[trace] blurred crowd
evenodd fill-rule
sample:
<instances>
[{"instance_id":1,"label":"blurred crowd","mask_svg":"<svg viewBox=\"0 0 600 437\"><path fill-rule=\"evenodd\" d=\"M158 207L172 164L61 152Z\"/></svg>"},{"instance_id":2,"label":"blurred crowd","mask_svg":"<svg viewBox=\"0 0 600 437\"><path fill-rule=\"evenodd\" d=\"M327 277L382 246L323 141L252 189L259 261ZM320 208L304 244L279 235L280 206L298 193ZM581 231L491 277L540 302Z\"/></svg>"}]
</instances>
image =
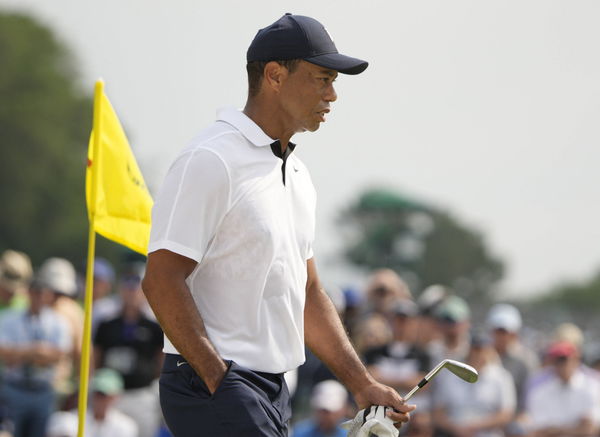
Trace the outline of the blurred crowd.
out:
<instances>
[{"instance_id":1,"label":"blurred crowd","mask_svg":"<svg viewBox=\"0 0 600 437\"><path fill-rule=\"evenodd\" d=\"M84 279L67 259L51 258L43 262L34 273L28 255L7 249L0 257L0 436L29 437L71 437L77 435L78 423L77 401L84 318L82 286ZM119 275L108 261L98 258L94 263L92 323L92 349L88 403L85 431L86 437L155 437L166 431L162 428L157 381L162 363L163 334L145 299L141 286L145 263L138 261L125 262L118 268Z\"/></svg>"},{"instance_id":2,"label":"blurred crowd","mask_svg":"<svg viewBox=\"0 0 600 437\"><path fill-rule=\"evenodd\" d=\"M472 385L444 370L409 401L418 406L408 425L401 427L401 435L417 437L487 437L518 436L541 437L600 436L600 382L598 362L583 362L584 335L575 323L560 324L533 343L521 336L527 324L517 307L507 303L496 303L485 309L481 322L474 324L470 304L445 285L433 285L415 294L394 271L382 269L373 273L364 290L329 288L329 294L361 358L376 379L397 389L401 395L409 392L438 362L448 358L471 364L479 373L479 380ZM8 249L0 255L0 437L73 437L77 435L77 403L83 327L83 277L68 260L50 257L34 270L26 254ZM161 419L157 381L162 363L162 332L140 289L145 263L131 260L115 267L100 257L94 263L94 286L92 320L92 356L85 433L86 437L166 437L170 435ZM292 437L329 437L346 436L339 423L357 414L353 399L317 357L307 350L306 364L286 375L294 407Z\"/></svg>"},{"instance_id":3,"label":"blurred crowd","mask_svg":"<svg viewBox=\"0 0 600 437\"><path fill-rule=\"evenodd\" d=\"M418 407L411 415L411 421L401 429L400 435L416 437L506 437L518 436L541 437L600 436L600 376L598 362L583 363L582 359L583 333L577 325L571 323L559 324L553 330L538 337L534 345L520 337L525 327L519 308L507 303L496 303L486 308L483 321L473 324L470 304L448 287L441 285L430 286L415 296L396 272L382 268L373 274L364 292L330 289L330 294L362 359L376 379L397 389L400 394L407 394L437 364L447 358L467 363L479 372L477 383L470 384L444 370L409 401ZM306 417L295 425L293 437L345 436L338 423L345 418L353 417L357 410L345 390L314 356L307 351L307 363L298 370L294 411Z\"/></svg>"}]
</instances>

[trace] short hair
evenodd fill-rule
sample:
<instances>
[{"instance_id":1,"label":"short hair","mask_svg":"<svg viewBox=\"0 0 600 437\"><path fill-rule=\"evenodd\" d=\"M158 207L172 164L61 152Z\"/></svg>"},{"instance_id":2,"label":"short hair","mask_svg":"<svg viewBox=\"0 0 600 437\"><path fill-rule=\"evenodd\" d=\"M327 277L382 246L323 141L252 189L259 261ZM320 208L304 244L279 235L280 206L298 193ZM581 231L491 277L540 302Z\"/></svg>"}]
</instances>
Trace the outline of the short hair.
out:
<instances>
[{"instance_id":1,"label":"short hair","mask_svg":"<svg viewBox=\"0 0 600 437\"><path fill-rule=\"evenodd\" d=\"M252 61L247 63L246 67L248 78L248 91L249 97L253 97L257 95L260 89L264 71L266 64L272 61ZM293 59L291 60L273 60L287 69L291 73L293 73L297 67L301 59Z\"/></svg>"}]
</instances>

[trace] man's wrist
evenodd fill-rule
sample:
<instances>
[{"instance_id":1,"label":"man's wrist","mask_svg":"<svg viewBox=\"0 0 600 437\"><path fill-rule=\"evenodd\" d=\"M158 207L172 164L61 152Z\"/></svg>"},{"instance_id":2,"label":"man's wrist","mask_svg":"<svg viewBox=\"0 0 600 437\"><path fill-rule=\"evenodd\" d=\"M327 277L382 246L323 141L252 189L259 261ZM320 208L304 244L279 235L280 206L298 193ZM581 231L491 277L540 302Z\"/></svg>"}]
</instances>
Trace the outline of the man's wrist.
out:
<instances>
[{"instance_id":1,"label":"man's wrist","mask_svg":"<svg viewBox=\"0 0 600 437\"><path fill-rule=\"evenodd\" d=\"M220 384L224 377L227 371L228 367L226 362L220 358L219 358L209 365L211 366L206 366L206 362L201 370L196 370L196 371L208 388L211 393L214 393Z\"/></svg>"},{"instance_id":2,"label":"man's wrist","mask_svg":"<svg viewBox=\"0 0 600 437\"><path fill-rule=\"evenodd\" d=\"M352 378L348 381L343 381L344 384L352 394L356 400L360 399L364 391L369 387L378 383L369 372L365 370L364 374L357 378Z\"/></svg>"}]
</instances>

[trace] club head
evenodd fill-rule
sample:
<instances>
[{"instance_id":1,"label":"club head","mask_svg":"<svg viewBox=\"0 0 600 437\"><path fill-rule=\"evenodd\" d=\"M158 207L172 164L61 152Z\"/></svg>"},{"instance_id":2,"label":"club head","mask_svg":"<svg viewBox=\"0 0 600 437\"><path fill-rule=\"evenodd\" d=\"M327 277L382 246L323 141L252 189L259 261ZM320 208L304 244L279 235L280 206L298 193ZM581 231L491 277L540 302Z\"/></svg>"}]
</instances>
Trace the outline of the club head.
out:
<instances>
[{"instance_id":1,"label":"club head","mask_svg":"<svg viewBox=\"0 0 600 437\"><path fill-rule=\"evenodd\" d=\"M442 368L445 368L463 380L470 383L475 383L478 379L478 372L471 366L461 362L453 360L447 359L443 361Z\"/></svg>"},{"instance_id":2,"label":"club head","mask_svg":"<svg viewBox=\"0 0 600 437\"><path fill-rule=\"evenodd\" d=\"M438 374L441 370L445 368L466 382L473 383L477 381L478 377L477 371L473 367L461 362L448 359L446 359L441 362L432 370L409 392L404 397L405 401L409 400L412 396Z\"/></svg>"}]
</instances>

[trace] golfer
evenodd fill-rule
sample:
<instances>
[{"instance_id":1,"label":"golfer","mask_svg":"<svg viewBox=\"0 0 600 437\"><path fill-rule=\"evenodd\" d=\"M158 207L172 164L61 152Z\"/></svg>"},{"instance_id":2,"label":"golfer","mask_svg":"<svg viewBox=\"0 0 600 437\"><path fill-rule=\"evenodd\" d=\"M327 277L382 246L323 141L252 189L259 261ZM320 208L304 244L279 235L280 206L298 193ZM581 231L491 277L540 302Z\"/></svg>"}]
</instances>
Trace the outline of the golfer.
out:
<instances>
[{"instance_id":1,"label":"golfer","mask_svg":"<svg viewBox=\"0 0 600 437\"><path fill-rule=\"evenodd\" d=\"M333 306L320 284L313 255L316 195L307 169L293 152L296 145L289 140L296 132L317 131L337 97L333 83L339 73L360 74L369 63L340 54L324 27L313 18L288 14L258 32L247 52L249 95L244 110L224 109L217 114L217 121L199 134L172 164L155 204L147 270L142 287L165 333L165 361L160 380L160 400L166 422L175 437L220 436L286 436L291 415L289 395L283 374L303 364L305 342L351 392L360 408L381 404L395 408L388 413L393 421L406 422L411 409L394 390L373 380L355 353Z\"/></svg>"}]
</instances>

